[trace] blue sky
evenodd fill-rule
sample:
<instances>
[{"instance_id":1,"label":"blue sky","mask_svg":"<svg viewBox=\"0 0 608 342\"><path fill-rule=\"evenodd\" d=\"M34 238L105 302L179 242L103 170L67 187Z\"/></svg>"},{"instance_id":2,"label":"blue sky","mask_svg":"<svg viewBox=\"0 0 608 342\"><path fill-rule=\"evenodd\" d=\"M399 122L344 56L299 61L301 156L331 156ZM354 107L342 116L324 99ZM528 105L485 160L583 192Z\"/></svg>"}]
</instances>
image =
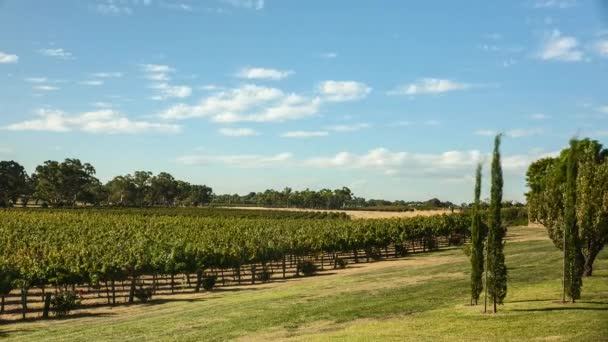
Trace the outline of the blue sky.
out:
<instances>
[{"instance_id":1,"label":"blue sky","mask_svg":"<svg viewBox=\"0 0 608 342\"><path fill-rule=\"evenodd\" d=\"M503 157L506 199L522 200L525 189L525 171L530 161L558 152L572 135L591 137L608 144L608 5L600 1L543 0L497 1L371 1L185 0L23 1L0 0L0 158L18 160L30 171L45 160L75 157L94 165L101 180L136 170L166 171L183 180L211 185L217 193L241 193L288 186L298 189L349 186L357 195L372 198L419 200L435 197L458 202L471 200L474 164L489 157L494 132L504 132Z\"/></svg>"}]
</instances>

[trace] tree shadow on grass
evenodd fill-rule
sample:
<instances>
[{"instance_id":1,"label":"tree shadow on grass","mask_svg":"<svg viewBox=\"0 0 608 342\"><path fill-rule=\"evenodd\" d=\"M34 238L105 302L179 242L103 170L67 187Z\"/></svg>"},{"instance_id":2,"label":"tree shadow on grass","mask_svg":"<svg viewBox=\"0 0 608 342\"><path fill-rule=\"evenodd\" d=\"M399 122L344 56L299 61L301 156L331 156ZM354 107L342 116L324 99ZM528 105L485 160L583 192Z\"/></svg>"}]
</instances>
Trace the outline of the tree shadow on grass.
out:
<instances>
[{"instance_id":1,"label":"tree shadow on grass","mask_svg":"<svg viewBox=\"0 0 608 342\"><path fill-rule=\"evenodd\" d=\"M569 310L576 311L608 311L608 307L588 307L565 306L561 307L539 308L533 309L535 308L527 309L512 309L508 311L529 312L538 312L561 311L571 311Z\"/></svg>"}]
</instances>

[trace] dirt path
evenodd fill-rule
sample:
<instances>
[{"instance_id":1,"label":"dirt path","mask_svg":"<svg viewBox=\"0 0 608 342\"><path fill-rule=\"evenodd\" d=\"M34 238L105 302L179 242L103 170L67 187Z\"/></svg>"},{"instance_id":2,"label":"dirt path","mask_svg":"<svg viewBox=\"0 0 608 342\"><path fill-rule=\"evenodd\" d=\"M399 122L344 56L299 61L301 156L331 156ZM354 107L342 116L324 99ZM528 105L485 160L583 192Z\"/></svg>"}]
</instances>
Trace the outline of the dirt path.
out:
<instances>
[{"instance_id":1,"label":"dirt path","mask_svg":"<svg viewBox=\"0 0 608 342\"><path fill-rule=\"evenodd\" d=\"M355 219L374 219L397 218L420 216L430 216L442 214L448 214L452 211L448 209L434 210L420 210L404 212L392 212L374 211L352 210L335 210L313 209L291 208L276 208L254 207L221 207L227 209L261 210L285 211L308 212L329 212L344 213Z\"/></svg>"}]
</instances>

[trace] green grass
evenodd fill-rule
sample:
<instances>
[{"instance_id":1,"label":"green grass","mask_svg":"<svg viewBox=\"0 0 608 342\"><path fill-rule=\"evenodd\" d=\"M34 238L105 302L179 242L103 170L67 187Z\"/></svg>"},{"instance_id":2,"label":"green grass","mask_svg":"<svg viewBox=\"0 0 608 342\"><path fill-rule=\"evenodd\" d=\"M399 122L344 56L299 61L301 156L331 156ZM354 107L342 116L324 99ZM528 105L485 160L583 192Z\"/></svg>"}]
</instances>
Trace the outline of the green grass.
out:
<instances>
[{"instance_id":1,"label":"green grass","mask_svg":"<svg viewBox=\"0 0 608 342\"><path fill-rule=\"evenodd\" d=\"M371 265L353 265L351 270L339 271L334 274L246 288L236 291L221 291L193 296L168 297L151 304L93 310L87 316L57 320L18 323L0 326L0 337L23 341L42 340L96 341L105 340L182 340L202 341L234 339L259 340L293 339L312 340L451 340L541 340L608 341L608 251L604 250L596 262L593 277L584 280L583 299L575 304L554 303L560 298L561 254L548 239L508 243L506 249L509 272L509 289L505 305L499 307L499 314L481 314L482 306L469 307L468 261L459 248L435 253L410 257L403 261L387 261ZM534 234L530 228L511 228L518 235Z\"/></svg>"}]
</instances>

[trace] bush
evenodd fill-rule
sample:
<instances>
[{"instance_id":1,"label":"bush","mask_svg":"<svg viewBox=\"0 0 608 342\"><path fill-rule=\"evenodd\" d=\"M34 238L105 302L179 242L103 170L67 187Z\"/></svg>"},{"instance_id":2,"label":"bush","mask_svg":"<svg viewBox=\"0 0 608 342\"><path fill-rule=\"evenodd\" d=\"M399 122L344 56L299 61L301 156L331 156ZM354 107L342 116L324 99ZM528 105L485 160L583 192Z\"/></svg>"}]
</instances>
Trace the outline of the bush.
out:
<instances>
[{"instance_id":1,"label":"bush","mask_svg":"<svg viewBox=\"0 0 608 342\"><path fill-rule=\"evenodd\" d=\"M213 289L216 283L217 279L217 277L215 276L209 276L202 279L202 287L207 291L209 291Z\"/></svg>"},{"instance_id":2,"label":"bush","mask_svg":"<svg viewBox=\"0 0 608 342\"><path fill-rule=\"evenodd\" d=\"M451 235L450 234L449 241L450 245L452 245L459 246L463 244L464 240L463 234L455 233Z\"/></svg>"},{"instance_id":3,"label":"bush","mask_svg":"<svg viewBox=\"0 0 608 342\"><path fill-rule=\"evenodd\" d=\"M381 260L382 256L380 249L376 248L370 248L365 250L366 255L370 258L375 261Z\"/></svg>"},{"instance_id":4,"label":"bush","mask_svg":"<svg viewBox=\"0 0 608 342\"><path fill-rule=\"evenodd\" d=\"M343 269L348 265L348 261L345 259L341 258L337 258L336 261L335 266L336 264L336 268Z\"/></svg>"},{"instance_id":5,"label":"bush","mask_svg":"<svg viewBox=\"0 0 608 342\"><path fill-rule=\"evenodd\" d=\"M317 271L317 266L311 261L303 261L299 266L299 271L305 276L309 276L314 275Z\"/></svg>"},{"instance_id":6,"label":"bush","mask_svg":"<svg viewBox=\"0 0 608 342\"><path fill-rule=\"evenodd\" d=\"M256 274L256 278L260 281L262 282L266 282L270 280L272 275L272 274L269 270L265 268L260 272Z\"/></svg>"},{"instance_id":7,"label":"bush","mask_svg":"<svg viewBox=\"0 0 608 342\"><path fill-rule=\"evenodd\" d=\"M406 255L407 253L407 248L405 245L397 244L395 246L395 253L396 257L402 257Z\"/></svg>"},{"instance_id":8,"label":"bush","mask_svg":"<svg viewBox=\"0 0 608 342\"><path fill-rule=\"evenodd\" d=\"M144 288L135 289L134 295L137 299L143 303L144 303L151 299L153 294L153 292L152 288L148 287Z\"/></svg>"},{"instance_id":9,"label":"bush","mask_svg":"<svg viewBox=\"0 0 608 342\"><path fill-rule=\"evenodd\" d=\"M51 299L51 310L56 317L62 317L66 316L73 310L77 308L80 304L81 300L77 293L73 291L62 291L53 295Z\"/></svg>"}]
</instances>

